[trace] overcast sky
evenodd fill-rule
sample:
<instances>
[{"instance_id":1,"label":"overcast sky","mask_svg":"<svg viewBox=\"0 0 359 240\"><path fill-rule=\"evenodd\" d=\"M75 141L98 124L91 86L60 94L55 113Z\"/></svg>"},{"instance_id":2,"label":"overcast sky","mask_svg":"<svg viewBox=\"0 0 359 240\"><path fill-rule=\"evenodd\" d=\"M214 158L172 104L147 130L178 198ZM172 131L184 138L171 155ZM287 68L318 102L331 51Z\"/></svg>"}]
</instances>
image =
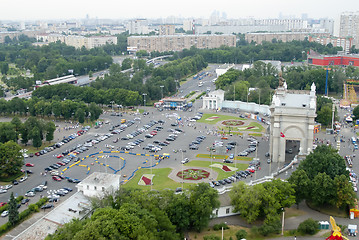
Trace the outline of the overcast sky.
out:
<instances>
[{"instance_id":1,"label":"overcast sky","mask_svg":"<svg viewBox=\"0 0 359 240\"><path fill-rule=\"evenodd\" d=\"M307 13L310 18L338 18L341 12L348 11L359 11L359 0L343 0L343 2L335 0L232 0L146 0L51 0L0 0L0 20L33 20L56 19L83 19L88 14L90 18L110 18L114 19L135 18L155 18L171 16L178 16L192 18L208 18L214 10L227 13L227 18L243 18L251 16L257 18L277 18L281 12L284 16L293 15L300 18L302 13Z\"/></svg>"}]
</instances>

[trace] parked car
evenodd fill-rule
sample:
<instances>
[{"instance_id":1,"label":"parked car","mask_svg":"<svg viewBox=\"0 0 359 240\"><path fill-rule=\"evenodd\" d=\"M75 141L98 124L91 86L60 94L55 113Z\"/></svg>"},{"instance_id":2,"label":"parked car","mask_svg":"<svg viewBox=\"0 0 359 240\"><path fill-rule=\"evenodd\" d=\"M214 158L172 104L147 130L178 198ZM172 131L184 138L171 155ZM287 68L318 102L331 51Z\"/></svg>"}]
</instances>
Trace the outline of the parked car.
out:
<instances>
[{"instance_id":1,"label":"parked car","mask_svg":"<svg viewBox=\"0 0 359 240\"><path fill-rule=\"evenodd\" d=\"M1 217L5 217L8 216L9 212L7 211L3 211L1 215Z\"/></svg>"},{"instance_id":2,"label":"parked car","mask_svg":"<svg viewBox=\"0 0 359 240\"><path fill-rule=\"evenodd\" d=\"M52 179L56 181L61 181L62 179L58 176L53 176Z\"/></svg>"},{"instance_id":3,"label":"parked car","mask_svg":"<svg viewBox=\"0 0 359 240\"><path fill-rule=\"evenodd\" d=\"M189 159L188 158L184 158L181 162L183 164L190 162L189 161Z\"/></svg>"},{"instance_id":4,"label":"parked car","mask_svg":"<svg viewBox=\"0 0 359 240\"><path fill-rule=\"evenodd\" d=\"M223 162L226 163L233 163L233 161L229 159L224 159Z\"/></svg>"},{"instance_id":5,"label":"parked car","mask_svg":"<svg viewBox=\"0 0 359 240\"><path fill-rule=\"evenodd\" d=\"M34 167L34 164L32 163L26 163L25 166L30 167Z\"/></svg>"},{"instance_id":6,"label":"parked car","mask_svg":"<svg viewBox=\"0 0 359 240\"><path fill-rule=\"evenodd\" d=\"M52 204L46 204L42 206L41 209L46 209L54 207L54 205Z\"/></svg>"}]
</instances>

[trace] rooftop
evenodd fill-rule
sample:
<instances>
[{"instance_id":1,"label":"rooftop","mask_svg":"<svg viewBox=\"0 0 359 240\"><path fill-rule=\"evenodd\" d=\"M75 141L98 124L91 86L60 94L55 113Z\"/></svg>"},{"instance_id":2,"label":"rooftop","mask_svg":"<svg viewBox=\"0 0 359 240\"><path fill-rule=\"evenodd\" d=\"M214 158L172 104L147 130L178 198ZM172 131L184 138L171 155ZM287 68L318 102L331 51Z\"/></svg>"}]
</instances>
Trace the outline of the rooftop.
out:
<instances>
[{"instance_id":1,"label":"rooftop","mask_svg":"<svg viewBox=\"0 0 359 240\"><path fill-rule=\"evenodd\" d=\"M80 183L77 185L112 185L109 183L112 183L118 181L119 181L119 175L107 173L95 172L89 176L87 177Z\"/></svg>"}]
</instances>

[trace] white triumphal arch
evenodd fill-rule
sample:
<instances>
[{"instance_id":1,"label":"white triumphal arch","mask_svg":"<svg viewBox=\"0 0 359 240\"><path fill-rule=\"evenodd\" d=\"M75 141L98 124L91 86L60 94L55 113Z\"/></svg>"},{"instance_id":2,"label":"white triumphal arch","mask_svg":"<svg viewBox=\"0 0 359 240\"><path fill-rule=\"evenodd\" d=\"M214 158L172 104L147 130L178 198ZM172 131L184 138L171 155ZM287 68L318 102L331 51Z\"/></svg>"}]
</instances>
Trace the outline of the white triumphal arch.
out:
<instances>
[{"instance_id":1,"label":"white triumphal arch","mask_svg":"<svg viewBox=\"0 0 359 240\"><path fill-rule=\"evenodd\" d=\"M298 151L296 152L300 155L306 155L311 152L313 145L314 129L316 113L316 88L313 82L310 91L302 90L288 90L286 83L280 75L279 87L276 90L273 96L272 103L270 107L271 115L270 138L270 155L273 162L285 162L286 148L287 141L291 142L294 141L299 142Z\"/></svg>"}]
</instances>

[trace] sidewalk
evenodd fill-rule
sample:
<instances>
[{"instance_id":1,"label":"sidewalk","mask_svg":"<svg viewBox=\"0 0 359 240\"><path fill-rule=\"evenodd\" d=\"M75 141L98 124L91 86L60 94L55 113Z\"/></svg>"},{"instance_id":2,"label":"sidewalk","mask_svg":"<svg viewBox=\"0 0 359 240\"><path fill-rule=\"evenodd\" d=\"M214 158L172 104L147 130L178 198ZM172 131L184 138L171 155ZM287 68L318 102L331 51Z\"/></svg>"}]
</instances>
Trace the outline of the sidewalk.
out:
<instances>
[{"instance_id":1,"label":"sidewalk","mask_svg":"<svg viewBox=\"0 0 359 240\"><path fill-rule=\"evenodd\" d=\"M47 211L41 211L31 215L31 217L30 218L26 220L16 227L6 234L2 236L1 237L0 239L3 240L9 240L13 239L18 235L29 227L40 219L49 212Z\"/></svg>"}]
</instances>

